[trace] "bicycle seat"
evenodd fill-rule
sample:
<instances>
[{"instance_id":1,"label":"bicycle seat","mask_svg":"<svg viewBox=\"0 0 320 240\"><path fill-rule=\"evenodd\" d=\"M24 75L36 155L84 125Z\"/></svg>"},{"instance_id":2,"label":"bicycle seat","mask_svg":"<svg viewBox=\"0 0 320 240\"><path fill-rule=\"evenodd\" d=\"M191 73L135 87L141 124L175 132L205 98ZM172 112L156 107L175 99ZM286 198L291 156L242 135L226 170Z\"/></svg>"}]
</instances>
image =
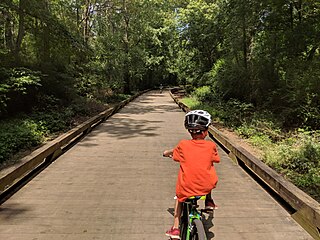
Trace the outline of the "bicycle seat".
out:
<instances>
[{"instance_id":1,"label":"bicycle seat","mask_svg":"<svg viewBox=\"0 0 320 240\"><path fill-rule=\"evenodd\" d=\"M206 199L206 195L202 195L204 196L194 196L188 197L188 200L187 198L185 202L189 202L193 200L205 200Z\"/></svg>"}]
</instances>

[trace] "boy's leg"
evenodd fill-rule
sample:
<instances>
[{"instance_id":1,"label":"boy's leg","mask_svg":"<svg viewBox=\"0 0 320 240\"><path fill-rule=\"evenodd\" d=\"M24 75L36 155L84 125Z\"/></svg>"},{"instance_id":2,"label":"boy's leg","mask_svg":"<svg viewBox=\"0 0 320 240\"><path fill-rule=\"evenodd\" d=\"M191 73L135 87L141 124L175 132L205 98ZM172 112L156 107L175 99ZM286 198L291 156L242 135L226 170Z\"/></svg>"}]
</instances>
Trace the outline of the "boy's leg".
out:
<instances>
[{"instance_id":1,"label":"boy's leg","mask_svg":"<svg viewBox=\"0 0 320 240\"><path fill-rule=\"evenodd\" d=\"M214 210L218 209L218 206L215 204L211 195L211 190L206 196L205 205L205 209L208 210Z\"/></svg>"},{"instance_id":2,"label":"boy's leg","mask_svg":"<svg viewBox=\"0 0 320 240\"><path fill-rule=\"evenodd\" d=\"M181 203L176 199L174 211L174 224L166 233L166 235L171 237L173 239L180 239L180 228L179 230L180 219L182 208L182 203Z\"/></svg>"},{"instance_id":3,"label":"boy's leg","mask_svg":"<svg viewBox=\"0 0 320 240\"><path fill-rule=\"evenodd\" d=\"M180 223L180 219L182 208L182 203L177 200L176 201L175 206L174 219L174 223L173 227L175 228L179 228Z\"/></svg>"},{"instance_id":4,"label":"boy's leg","mask_svg":"<svg viewBox=\"0 0 320 240\"><path fill-rule=\"evenodd\" d=\"M208 200L212 200L211 191L206 195L206 199Z\"/></svg>"}]
</instances>

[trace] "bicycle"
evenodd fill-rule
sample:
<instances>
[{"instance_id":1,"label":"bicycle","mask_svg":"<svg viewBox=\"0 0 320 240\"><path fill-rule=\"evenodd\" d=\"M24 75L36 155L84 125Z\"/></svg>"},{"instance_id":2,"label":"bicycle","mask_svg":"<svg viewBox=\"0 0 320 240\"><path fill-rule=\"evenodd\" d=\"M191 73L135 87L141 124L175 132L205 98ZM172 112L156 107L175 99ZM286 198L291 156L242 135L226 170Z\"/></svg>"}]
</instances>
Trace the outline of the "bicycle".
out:
<instances>
[{"instance_id":1,"label":"bicycle","mask_svg":"<svg viewBox=\"0 0 320 240\"><path fill-rule=\"evenodd\" d=\"M185 240L207 240L206 234L204 228L202 220L202 217L204 212L209 213L213 212L213 210L201 209L199 210L198 200L205 200L207 196L203 195L205 196L195 196L189 197L186 201L182 203L182 208L180 220L180 239ZM172 158L172 152L168 151L169 152L163 153L163 157L168 157ZM170 237L170 240L174 239Z\"/></svg>"},{"instance_id":2,"label":"bicycle","mask_svg":"<svg viewBox=\"0 0 320 240\"><path fill-rule=\"evenodd\" d=\"M202 220L202 216L203 212L208 212L208 210L201 209L200 212L198 208L199 206L197 202L199 200L205 200L207 196L193 196L195 197L190 197L183 203L182 210L180 225L180 238L183 240L207 240L206 234L204 228Z\"/></svg>"}]
</instances>

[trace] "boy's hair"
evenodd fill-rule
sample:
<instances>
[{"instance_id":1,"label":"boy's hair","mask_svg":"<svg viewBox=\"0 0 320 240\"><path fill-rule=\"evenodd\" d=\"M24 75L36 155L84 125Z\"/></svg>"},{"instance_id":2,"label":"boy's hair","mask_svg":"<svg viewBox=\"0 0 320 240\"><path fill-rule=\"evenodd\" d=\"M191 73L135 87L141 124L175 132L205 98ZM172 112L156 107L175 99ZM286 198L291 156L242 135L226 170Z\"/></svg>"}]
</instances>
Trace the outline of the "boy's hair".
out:
<instances>
[{"instance_id":1,"label":"boy's hair","mask_svg":"<svg viewBox=\"0 0 320 240\"><path fill-rule=\"evenodd\" d=\"M208 130L208 128L203 130L197 129L188 129L188 132L192 134L202 134L203 132Z\"/></svg>"}]
</instances>

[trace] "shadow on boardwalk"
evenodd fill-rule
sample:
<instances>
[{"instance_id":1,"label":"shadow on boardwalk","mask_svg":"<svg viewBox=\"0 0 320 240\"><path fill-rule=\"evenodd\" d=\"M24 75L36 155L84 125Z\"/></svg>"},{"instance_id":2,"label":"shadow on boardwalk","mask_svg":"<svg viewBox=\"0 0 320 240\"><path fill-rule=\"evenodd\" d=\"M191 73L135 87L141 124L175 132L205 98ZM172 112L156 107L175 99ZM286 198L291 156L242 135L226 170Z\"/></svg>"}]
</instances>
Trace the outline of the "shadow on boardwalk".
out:
<instances>
[{"instance_id":1,"label":"shadow on boardwalk","mask_svg":"<svg viewBox=\"0 0 320 240\"><path fill-rule=\"evenodd\" d=\"M97 128L88 138L87 144L93 144L89 142L90 137L95 137L99 135L104 132L108 133L117 138L122 139L132 138L144 136L147 137L154 137L159 136L159 131L161 125L164 121L157 118L150 120L145 118L141 115L148 114L164 114L168 112L181 112L177 106L168 103L162 104L154 105L154 97L161 97L165 98L165 95L159 94L142 95L134 102L122 109L103 125L111 126L104 128Z\"/></svg>"}]
</instances>

